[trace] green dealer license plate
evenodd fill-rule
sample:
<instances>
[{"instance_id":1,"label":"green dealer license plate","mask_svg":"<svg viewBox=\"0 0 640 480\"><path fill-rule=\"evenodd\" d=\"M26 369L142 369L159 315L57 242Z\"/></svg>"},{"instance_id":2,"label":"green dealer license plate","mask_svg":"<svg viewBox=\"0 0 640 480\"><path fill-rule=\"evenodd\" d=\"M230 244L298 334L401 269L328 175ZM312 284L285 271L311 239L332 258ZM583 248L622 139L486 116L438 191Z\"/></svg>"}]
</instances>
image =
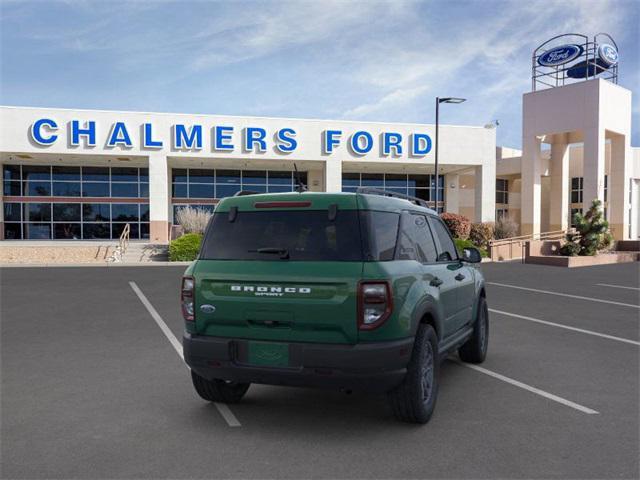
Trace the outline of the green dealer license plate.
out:
<instances>
[{"instance_id":1,"label":"green dealer license plate","mask_svg":"<svg viewBox=\"0 0 640 480\"><path fill-rule=\"evenodd\" d=\"M282 343L256 342L250 341L248 344L248 363L253 365L262 366L285 367L289 366L289 345Z\"/></svg>"}]
</instances>

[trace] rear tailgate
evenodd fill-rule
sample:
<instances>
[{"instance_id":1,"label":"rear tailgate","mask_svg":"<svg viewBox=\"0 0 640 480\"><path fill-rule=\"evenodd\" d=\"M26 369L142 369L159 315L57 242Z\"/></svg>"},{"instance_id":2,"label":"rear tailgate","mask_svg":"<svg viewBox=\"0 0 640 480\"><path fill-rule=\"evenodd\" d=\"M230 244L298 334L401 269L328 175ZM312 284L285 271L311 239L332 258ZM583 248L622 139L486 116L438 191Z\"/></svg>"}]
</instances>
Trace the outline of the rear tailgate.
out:
<instances>
[{"instance_id":1,"label":"rear tailgate","mask_svg":"<svg viewBox=\"0 0 640 480\"><path fill-rule=\"evenodd\" d=\"M293 261L227 260L199 260L193 273L196 279L196 303L195 316L197 333L208 335L259 340L352 344L357 342L357 285L362 273L362 262ZM203 305L214 306L202 309Z\"/></svg>"}]
</instances>

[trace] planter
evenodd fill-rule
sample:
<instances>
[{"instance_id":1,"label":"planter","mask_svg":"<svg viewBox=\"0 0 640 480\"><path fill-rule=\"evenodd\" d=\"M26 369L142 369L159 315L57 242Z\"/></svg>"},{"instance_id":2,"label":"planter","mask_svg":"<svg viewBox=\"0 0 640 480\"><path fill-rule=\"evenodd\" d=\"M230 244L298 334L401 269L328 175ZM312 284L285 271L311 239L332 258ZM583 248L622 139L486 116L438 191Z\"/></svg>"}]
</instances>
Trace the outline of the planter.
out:
<instances>
[{"instance_id":1,"label":"planter","mask_svg":"<svg viewBox=\"0 0 640 480\"><path fill-rule=\"evenodd\" d=\"M640 253L636 252L617 252L613 253L605 253L594 256L577 256L541 255L531 255L526 257L525 263L532 264L537 264L553 266L567 267L571 268L576 267L581 267L610 264L635 262L640 260Z\"/></svg>"}]
</instances>

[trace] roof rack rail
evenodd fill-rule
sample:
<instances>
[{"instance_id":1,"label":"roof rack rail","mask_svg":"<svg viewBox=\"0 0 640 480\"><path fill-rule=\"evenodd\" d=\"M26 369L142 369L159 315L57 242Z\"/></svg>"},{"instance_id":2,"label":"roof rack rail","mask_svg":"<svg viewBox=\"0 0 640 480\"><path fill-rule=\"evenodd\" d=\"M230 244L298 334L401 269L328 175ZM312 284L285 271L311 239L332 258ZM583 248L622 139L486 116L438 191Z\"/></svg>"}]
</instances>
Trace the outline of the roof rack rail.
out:
<instances>
[{"instance_id":1,"label":"roof rack rail","mask_svg":"<svg viewBox=\"0 0 640 480\"><path fill-rule=\"evenodd\" d=\"M254 191L248 190L242 190L237 192L233 195L234 197L251 195L260 194L261 192Z\"/></svg>"},{"instance_id":2,"label":"roof rack rail","mask_svg":"<svg viewBox=\"0 0 640 480\"><path fill-rule=\"evenodd\" d=\"M369 187L358 187L356 191L357 193L366 194L371 194L402 199L423 207L430 208L428 204L425 200L412 196L399 193L377 188Z\"/></svg>"}]
</instances>

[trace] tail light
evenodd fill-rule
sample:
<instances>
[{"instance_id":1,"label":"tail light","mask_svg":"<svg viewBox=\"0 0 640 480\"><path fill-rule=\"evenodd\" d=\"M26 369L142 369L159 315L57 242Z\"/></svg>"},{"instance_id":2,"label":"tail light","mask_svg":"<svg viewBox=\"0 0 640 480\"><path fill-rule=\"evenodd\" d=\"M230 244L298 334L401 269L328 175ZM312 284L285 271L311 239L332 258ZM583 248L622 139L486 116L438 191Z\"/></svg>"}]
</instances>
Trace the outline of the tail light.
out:
<instances>
[{"instance_id":1,"label":"tail light","mask_svg":"<svg viewBox=\"0 0 640 480\"><path fill-rule=\"evenodd\" d=\"M392 312L393 306L393 300L390 286L388 282L362 282L359 284L358 299L358 328L361 330L372 330L377 328L381 325L388 319Z\"/></svg>"},{"instance_id":2,"label":"tail light","mask_svg":"<svg viewBox=\"0 0 640 480\"><path fill-rule=\"evenodd\" d=\"M182 278L181 295L181 303L182 313L185 321L189 321L193 322L195 320L194 316L194 312L195 282L194 278L190 276L186 276Z\"/></svg>"}]
</instances>

